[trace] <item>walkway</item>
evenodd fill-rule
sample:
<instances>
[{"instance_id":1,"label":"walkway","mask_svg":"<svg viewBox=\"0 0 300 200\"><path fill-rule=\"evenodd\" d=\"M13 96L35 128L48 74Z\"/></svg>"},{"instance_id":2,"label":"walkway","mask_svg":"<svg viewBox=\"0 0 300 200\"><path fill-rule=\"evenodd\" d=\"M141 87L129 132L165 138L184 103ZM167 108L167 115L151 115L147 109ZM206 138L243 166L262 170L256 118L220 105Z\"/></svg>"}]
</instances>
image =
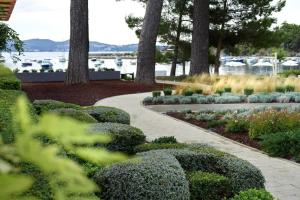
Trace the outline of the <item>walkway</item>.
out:
<instances>
[{"instance_id":1,"label":"walkway","mask_svg":"<svg viewBox=\"0 0 300 200\"><path fill-rule=\"evenodd\" d=\"M300 200L300 165L284 160L270 157L258 151L236 143L211 132L205 130L150 110L141 105L141 102L145 97L151 95L148 93L142 93L144 94L139 94L120 96L105 99L96 103L96 105L109 106L120 108L128 112L131 116L132 121L131 124L143 130L149 140L150 140L163 136L175 136L179 142L194 143L205 143L215 147L216 148L234 155L240 158L247 160L261 170L266 179L266 187L273 195L281 200Z\"/></svg>"}]
</instances>

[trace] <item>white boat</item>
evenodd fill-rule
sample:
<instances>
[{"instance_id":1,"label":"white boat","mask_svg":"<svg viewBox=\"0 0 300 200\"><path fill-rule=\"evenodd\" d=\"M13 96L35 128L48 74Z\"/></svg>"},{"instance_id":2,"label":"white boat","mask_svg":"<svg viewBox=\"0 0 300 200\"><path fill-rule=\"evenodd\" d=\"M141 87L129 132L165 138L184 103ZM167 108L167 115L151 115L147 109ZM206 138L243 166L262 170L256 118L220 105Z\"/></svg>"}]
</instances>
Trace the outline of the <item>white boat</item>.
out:
<instances>
[{"instance_id":1,"label":"white boat","mask_svg":"<svg viewBox=\"0 0 300 200\"><path fill-rule=\"evenodd\" d=\"M226 62L225 65L225 66L232 67L237 67L246 66L246 64L241 62L233 61L228 61L230 62Z\"/></svg>"},{"instance_id":2,"label":"white boat","mask_svg":"<svg viewBox=\"0 0 300 200\"><path fill-rule=\"evenodd\" d=\"M122 67L123 66L123 62L122 58L118 57L115 59L115 62L118 67Z\"/></svg>"},{"instance_id":3,"label":"white boat","mask_svg":"<svg viewBox=\"0 0 300 200\"><path fill-rule=\"evenodd\" d=\"M26 61L22 62L21 66L24 67L32 67L33 65L32 61L30 60L24 60Z\"/></svg>"},{"instance_id":4,"label":"white boat","mask_svg":"<svg viewBox=\"0 0 300 200\"><path fill-rule=\"evenodd\" d=\"M282 66L290 67L299 66L299 65L296 61L290 60L284 62L283 61Z\"/></svg>"},{"instance_id":5,"label":"white boat","mask_svg":"<svg viewBox=\"0 0 300 200\"><path fill-rule=\"evenodd\" d=\"M103 64L104 63L99 60L97 60L94 65L96 67L101 67Z\"/></svg>"},{"instance_id":6,"label":"white boat","mask_svg":"<svg viewBox=\"0 0 300 200\"><path fill-rule=\"evenodd\" d=\"M134 60L133 60L131 61L130 62L131 65L136 65L138 63Z\"/></svg>"},{"instance_id":7,"label":"white boat","mask_svg":"<svg viewBox=\"0 0 300 200\"><path fill-rule=\"evenodd\" d=\"M269 62L265 61L260 61L258 62L252 66L256 67L273 67L273 64Z\"/></svg>"},{"instance_id":8,"label":"white boat","mask_svg":"<svg viewBox=\"0 0 300 200\"><path fill-rule=\"evenodd\" d=\"M59 62L63 63L67 61L65 57L64 56L60 56L59 58Z\"/></svg>"},{"instance_id":9,"label":"white boat","mask_svg":"<svg viewBox=\"0 0 300 200\"><path fill-rule=\"evenodd\" d=\"M41 63L41 68L44 70L53 70L53 64L50 59L44 59Z\"/></svg>"}]
</instances>

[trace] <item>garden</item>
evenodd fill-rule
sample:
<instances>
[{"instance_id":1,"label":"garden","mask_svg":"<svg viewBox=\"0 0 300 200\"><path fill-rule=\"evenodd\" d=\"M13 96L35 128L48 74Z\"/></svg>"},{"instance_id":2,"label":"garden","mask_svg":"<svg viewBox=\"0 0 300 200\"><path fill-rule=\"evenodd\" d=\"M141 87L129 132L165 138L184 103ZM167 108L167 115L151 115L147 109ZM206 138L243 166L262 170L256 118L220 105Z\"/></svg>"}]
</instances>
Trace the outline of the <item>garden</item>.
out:
<instances>
[{"instance_id":1,"label":"garden","mask_svg":"<svg viewBox=\"0 0 300 200\"><path fill-rule=\"evenodd\" d=\"M20 89L20 83L9 70L0 66L0 132L1 136L0 155L0 177L2 188L1 199L124 199L132 200L149 199L194 199L213 200L226 199L239 200L250 199L270 200L274 197L264 189L265 180L260 170L248 162L226 153L217 150L204 144L188 144L178 143L174 137L162 137L148 142L145 135L141 130L130 125L130 115L122 110L110 107L92 106L84 107L74 104L51 100L37 100L31 103ZM189 112L185 114L194 114Z\"/></svg>"}]
</instances>

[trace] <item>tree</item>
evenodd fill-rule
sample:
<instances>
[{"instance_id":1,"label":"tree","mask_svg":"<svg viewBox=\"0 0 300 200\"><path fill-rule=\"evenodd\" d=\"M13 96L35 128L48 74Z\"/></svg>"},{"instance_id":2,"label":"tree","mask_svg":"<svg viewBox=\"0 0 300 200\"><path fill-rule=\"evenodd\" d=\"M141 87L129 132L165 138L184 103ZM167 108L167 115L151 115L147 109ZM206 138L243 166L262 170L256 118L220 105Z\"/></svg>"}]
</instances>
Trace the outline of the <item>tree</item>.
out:
<instances>
[{"instance_id":1,"label":"tree","mask_svg":"<svg viewBox=\"0 0 300 200\"><path fill-rule=\"evenodd\" d=\"M289 51L295 52L299 52L300 50L300 25L286 23L286 22L279 27L277 31L278 33L281 37L281 43L284 48Z\"/></svg>"},{"instance_id":2,"label":"tree","mask_svg":"<svg viewBox=\"0 0 300 200\"><path fill-rule=\"evenodd\" d=\"M135 82L139 83L150 84L155 84L155 61L156 43L160 20L163 3L163 0L148 0L146 10L145 17L143 22L143 26L140 37L140 41L138 47L137 70Z\"/></svg>"},{"instance_id":3,"label":"tree","mask_svg":"<svg viewBox=\"0 0 300 200\"><path fill-rule=\"evenodd\" d=\"M209 0L194 0L193 19L193 32L192 36L191 65L190 75L195 75L201 73L208 73L209 71L208 55L209 51Z\"/></svg>"},{"instance_id":4,"label":"tree","mask_svg":"<svg viewBox=\"0 0 300 200\"><path fill-rule=\"evenodd\" d=\"M70 85L77 84L86 84L89 80L88 56L89 52L89 33L88 10L88 0L71 0L70 18L71 22L70 37L69 61L66 80L66 84Z\"/></svg>"},{"instance_id":5,"label":"tree","mask_svg":"<svg viewBox=\"0 0 300 200\"><path fill-rule=\"evenodd\" d=\"M211 42L212 46L216 47L216 70L217 74L220 64L220 59L221 51L226 48L228 49L232 49L238 44L249 44L257 48L266 46L267 45L272 45L274 41L271 36L273 32L268 29L277 21L272 15L275 12L279 12L285 5L285 0L280 0L276 3L272 0L263 0L265 1L257 0L210 0Z\"/></svg>"},{"instance_id":6,"label":"tree","mask_svg":"<svg viewBox=\"0 0 300 200\"><path fill-rule=\"evenodd\" d=\"M23 43L20 39L18 33L11 28L6 24L4 23L0 23L0 52L6 52L10 53L13 51L17 51L18 53L18 55L14 55L12 56L13 60L17 60L19 59L18 56L20 56L22 54L23 50Z\"/></svg>"},{"instance_id":7,"label":"tree","mask_svg":"<svg viewBox=\"0 0 300 200\"><path fill-rule=\"evenodd\" d=\"M192 23L189 14L191 13L189 12L192 2L191 0L166 0L163 6L158 35L159 42L166 44L173 48L173 52L172 59L168 59L168 63L172 63L171 76L175 76L176 72L176 67L178 63L185 61L190 59L188 58L182 58L183 52L187 48L180 48L185 46L186 43L190 43L191 33L190 27ZM137 36L140 37L141 30L142 26L143 18L137 17L131 15L125 18L129 28L135 30ZM190 51L188 51L185 55L190 54Z\"/></svg>"}]
</instances>

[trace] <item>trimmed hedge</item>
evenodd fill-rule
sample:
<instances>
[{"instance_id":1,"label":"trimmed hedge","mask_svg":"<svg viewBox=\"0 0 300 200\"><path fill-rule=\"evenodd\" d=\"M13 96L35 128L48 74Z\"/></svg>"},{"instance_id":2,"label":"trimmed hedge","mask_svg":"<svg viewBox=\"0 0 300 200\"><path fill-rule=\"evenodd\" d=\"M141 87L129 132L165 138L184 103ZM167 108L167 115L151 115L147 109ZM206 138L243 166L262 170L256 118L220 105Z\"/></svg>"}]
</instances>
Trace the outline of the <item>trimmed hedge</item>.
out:
<instances>
[{"instance_id":1,"label":"trimmed hedge","mask_svg":"<svg viewBox=\"0 0 300 200\"><path fill-rule=\"evenodd\" d=\"M218 174L214 173L210 173L198 171L186 174L189 181L189 184L191 196L190 200L219 200L224 198L225 197L229 197L231 194L231 187L230 182L228 178Z\"/></svg>"},{"instance_id":2,"label":"trimmed hedge","mask_svg":"<svg viewBox=\"0 0 300 200\"><path fill-rule=\"evenodd\" d=\"M95 106L97 107L88 107L84 109L85 111L86 112L93 117L99 122L107 122L125 124L130 124L130 115L126 112L120 109L109 107Z\"/></svg>"},{"instance_id":3,"label":"trimmed hedge","mask_svg":"<svg viewBox=\"0 0 300 200\"><path fill-rule=\"evenodd\" d=\"M57 109L68 108L70 108L79 110L82 108L79 105L68 103L63 102L54 100L35 100L33 103L33 105L35 108L38 115L42 114L42 113Z\"/></svg>"},{"instance_id":4,"label":"trimmed hedge","mask_svg":"<svg viewBox=\"0 0 300 200\"><path fill-rule=\"evenodd\" d=\"M182 149L188 146L189 145L177 143L178 144L160 144L150 143L146 143L148 144L143 144L139 145L135 148L135 152L144 152L152 150L167 149Z\"/></svg>"},{"instance_id":5,"label":"trimmed hedge","mask_svg":"<svg viewBox=\"0 0 300 200\"><path fill-rule=\"evenodd\" d=\"M0 65L0 89L7 90L21 90L21 84L20 79L19 81L11 70L7 68L2 65Z\"/></svg>"},{"instance_id":6,"label":"trimmed hedge","mask_svg":"<svg viewBox=\"0 0 300 200\"><path fill-rule=\"evenodd\" d=\"M25 94L23 92L15 90L0 90L0 135L5 143L9 143L13 141L14 137L13 133L17 133L17 127L13 127L13 122L12 109L15 104L18 97ZM36 115L34 110L31 105L29 105L30 111L31 116L33 120L36 120Z\"/></svg>"},{"instance_id":7,"label":"trimmed hedge","mask_svg":"<svg viewBox=\"0 0 300 200\"><path fill-rule=\"evenodd\" d=\"M163 136L165 137L161 137L156 139L152 141L152 143L157 144L174 144L178 143L175 137L173 136L169 136L171 137Z\"/></svg>"},{"instance_id":8,"label":"trimmed hedge","mask_svg":"<svg viewBox=\"0 0 300 200\"><path fill-rule=\"evenodd\" d=\"M139 145L145 143L145 139L146 137L140 129L132 127L132 126L124 124L110 123L98 123L91 126L91 132L111 134L113 138L111 142L107 144L107 148L112 151L119 151L131 154L135 153L135 147Z\"/></svg>"},{"instance_id":9,"label":"trimmed hedge","mask_svg":"<svg viewBox=\"0 0 300 200\"><path fill-rule=\"evenodd\" d=\"M263 189L258 190L256 189L248 189L250 190L240 192L239 194L230 199L231 200L274 200L274 198L270 193Z\"/></svg>"},{"instance_id":10,"label":"trimmed hedge","mask_svg":"<svg viewBox=\"0 0 300 200\"><path fill-rule=\"evenodd\" d=\"M59 109L51 110L50 112L57 114L61 116L70 117L78 121L88 123L97 123L97 120L85 112L78 110L70 108L63 108Z\"/></svg>"},{"instance_id":11,"label":"trimmed hedge","mask_svg":"<svg viewBox=\"0 0 300 200\"><path fill-rule=\"evenodd\" d=\"M187 181L183 170L178 162L173 156L162 153L156 154L144 154L140 159L128 161L116 164L96 174L94 178L95 181L101 188L100 198L106 200L120 199L125 200L164 200L168 199L177 200L188 200L190 197L188 181Z\"/></svg>"},{"instance_id":12,"label":"trimmed hedge","mask_svg":"<svg viewBox=\"0 0 300 200\"><path fill-rule=\"evenodd\" d=\"M264 187L265 180L260 170L247 161L231 156L226 156L224 157L218 161L217 165L219 168L219 173L229 178L232 186L232 189L233 193L237 193L248 189L255 188L259 189Z\"/></svg>"}]
</instances>

